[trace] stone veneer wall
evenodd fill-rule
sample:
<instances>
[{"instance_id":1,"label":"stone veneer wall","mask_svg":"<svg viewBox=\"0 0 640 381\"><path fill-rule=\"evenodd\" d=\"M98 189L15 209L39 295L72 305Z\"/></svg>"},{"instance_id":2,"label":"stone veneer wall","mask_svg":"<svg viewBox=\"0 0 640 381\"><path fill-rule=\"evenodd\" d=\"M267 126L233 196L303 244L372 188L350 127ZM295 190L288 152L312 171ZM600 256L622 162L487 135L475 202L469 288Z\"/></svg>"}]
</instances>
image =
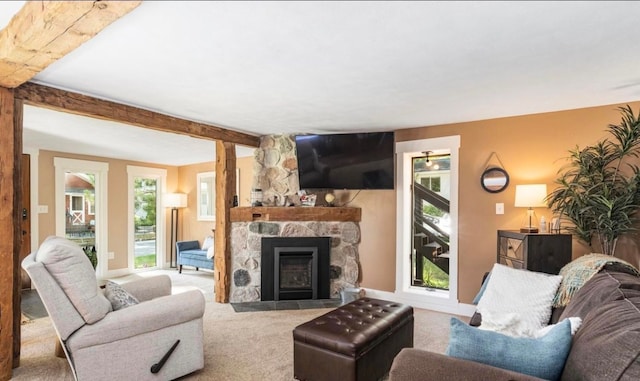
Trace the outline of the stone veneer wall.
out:
<instances>
[{"instance_id":1,"label":"stone veneer wall","mask_svg":"<svg viewBox=\"0 0 640 381\"><path fill-rule=\"evenodd\" d=\"M283 200L285 196L295 195L299 189L299 185L295 144L294 136L290 135L271 135L261 137L260 146L255 150L254 157L254 178L252 188L257 188L262 189L265 203L273 202L275 195L279 200Z\"/></svg>"},{"instance_id":2,"label":"stone veneer wall","mask_svg":"<svg viewBox=\"0 0 640 381\"><path fill-rule=\"evenodd\" d=\"M231 247L232 265L232 276L230 292L230 303L259 301L261 297L261 272L260 268L261 256L261 237L312 237L316 236L331 237L330 262L330 298L338 298L341 290L347 287L359 287L359 259L358 246L360 239L360 232L359 225L354 222L233 222L232 227Z\"/></svg>"}]
</instances>

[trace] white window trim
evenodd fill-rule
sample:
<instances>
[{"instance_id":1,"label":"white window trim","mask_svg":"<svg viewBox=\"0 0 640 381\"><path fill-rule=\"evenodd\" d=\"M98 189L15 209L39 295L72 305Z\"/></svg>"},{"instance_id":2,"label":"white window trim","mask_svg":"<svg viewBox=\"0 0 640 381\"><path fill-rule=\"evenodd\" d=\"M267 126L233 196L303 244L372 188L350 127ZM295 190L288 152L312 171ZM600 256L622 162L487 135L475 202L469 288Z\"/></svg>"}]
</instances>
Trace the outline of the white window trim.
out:
<instances>
[{"instance_id":1,"label":"white window trim","mask_svg":"<svg viewBox=\"0 0 640 381\"><path fill-rule=\"evenodd\" d=\"M127 165L128 182L127 193L128 211L128 215L127 219L128 223L127 233L128 239L128 270L131 272L141 272L170 267L170 265L167 261L165 228L166 222L166 213L164 213L163 196L166 192L166 184L167 170L158 168L134 166ZM134 207L133 190L135 185L134 180L137 177L152 178L156 180L157 193L156 198L156 248L157 252L156 259L156 266L151 268L139 269L134 269L135 241Z\"/></svg>"},{"instance_id":2,"label":"white window trim","mask_svg":"<svg viewBox=\"0 0 640 381\"><path fill-rule=\"evenodd\" d=\"M108 263L108 221L107 206L108 194L108 177L109 163L71 159L58 157L54 157L55 177L55 207L56 235L65 237L65 172L76 172L91 173L95 174L96 229L95 234L95 241L98 259L96 271L96 276L100 279L107 277Z\"/></svg>"},{"instance_id":3,"label":"white window trim","mask_svg":"<svg viewBox=\"0 0 640 381\"><path fill-rule=\"evenodd\" d=\"M397 167L396 185L397 205L397 228L396 235L397 239L396 258L396 289L394 295L397 300L403 301L417 307L449 312L456 311L459 303L458 298L458 175L460 136L450 136L446 137L400 142L396 143ZM411 286L411 268L409 254L411 250L412 212L413 208L411 204L412 198L411 190L412 178L412 170L411 165L413 157L422 156L424 151L446 149L451 152L450 161L450 202L451 206L449 215L451 220L450 253L449 264L450 268L449 281L449 290L437 290L433 291L422 287Z\"/></svg>"}]
</instances>

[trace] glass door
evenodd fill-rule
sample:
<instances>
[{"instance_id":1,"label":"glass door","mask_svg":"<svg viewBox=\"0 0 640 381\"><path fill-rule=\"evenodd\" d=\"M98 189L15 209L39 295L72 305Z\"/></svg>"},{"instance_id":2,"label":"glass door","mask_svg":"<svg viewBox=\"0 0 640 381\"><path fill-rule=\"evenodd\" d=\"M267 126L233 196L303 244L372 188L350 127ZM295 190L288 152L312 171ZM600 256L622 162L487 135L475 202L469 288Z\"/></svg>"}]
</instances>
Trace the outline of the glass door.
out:
<instances>
[{"instance_id":1,"label":"glass door","mask_svg":"<svg viewBox=\"0 0 640 381\"><path fill-rule=\"evenodd\" d=\"M70 240L75 242L82 248L89 258L95 269L97 265L96 231L95 194L96 196L95 184L95 173L81 172L65 171L65 187L64 191L65 203L65 237Z\"/></svg>"},{"instance_id":2,"label":"glass door","mask_svg":"<svg viewBox=\"0 0 640 381\"><path fill-rule=\"evenodd\" d=\"M460 137L456 136L442 137L396 142L396 195L397 199L396 244L396 296L426 308L442 311L454 311L458 303L457 283L458 269L458 172Z\"/></svg>"},{"instance_id":3,"label":"glass door","mask_svg":"<svg viewBox=\"0 0 640 381\"><path fill-rule=\"evenodd\" d=\"M164 253L167 246L165 242L166 236L164 232L165 226L165 214L162 205L162 196L165 192L166 170L155 168L132 166L127 166L128 180L128 262L129 271L135 272L155 269L163 267L163 262L169 257Z\"/></svg>"},{"instance_id":4,"label":"glass door","mask_svg":"<svg viewBox=\"0 0 640 381\"><path fill-rule=\"evenodd\" d=\"M108 171L109 167L107 163L55 157L54 161L55 173L56 213L56 236L63 236L76 243L82 248L89 258L96 271L98 278L104 278L107 274L108 270L107 211L106 207Z\"/></svg>"},{"instance_id":5,"label":"glass door","mask_svg":"<svg viewBox=\"0 0 640 381\"><path fill-rule=\"evenodd\" d=\"M413 198L412 245L411 255L412 269L412 276L411 285L414 286L445 290L449 290L449 269L451 228L450 217L450 153L446 151L435 153L431 151L426 151L423 156L412 157Z\"/></svg>"},{"instance_id":6,"label":"glass door","mask_svg":"<svg viewBox=\"0 0 640 381\"><path fill-rule=\"evenodd\" d=\"M158 260L157 228L158 190L156 178L142 177L134 177L133 197L134 203L134 238L135 242L134 249L134 270L147 269L157 267Z\"/></svg>"}]
</instances>

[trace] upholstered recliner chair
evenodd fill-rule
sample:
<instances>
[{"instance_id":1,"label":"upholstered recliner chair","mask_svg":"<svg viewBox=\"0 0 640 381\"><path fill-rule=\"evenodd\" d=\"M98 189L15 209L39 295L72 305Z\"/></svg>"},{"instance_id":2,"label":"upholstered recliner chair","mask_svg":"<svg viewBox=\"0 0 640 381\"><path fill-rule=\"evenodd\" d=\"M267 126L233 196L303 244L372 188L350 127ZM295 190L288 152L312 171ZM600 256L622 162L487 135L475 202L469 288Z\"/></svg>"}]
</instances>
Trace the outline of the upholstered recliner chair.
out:
<instances>
[{"instance_id":1,"label":"upholstered recliner chair","mask_svg":"<svg viewBox=\"0 0 640 381\"><path fill-rule=\"evenodd\" d=\"M203 317L205 302L201 291L193 290L171 295L171 279L165 275L152 277L123 284L107 293L129 297L125 304L121 297L108 299L98 285L93 267L84 252L74 243L64 238L52 236L46 239L37 251L24 258L22 265L29 275L42 300L60 340L76 380L172 380L204 367L203 342Z\"/></svg>"}]
</instances>

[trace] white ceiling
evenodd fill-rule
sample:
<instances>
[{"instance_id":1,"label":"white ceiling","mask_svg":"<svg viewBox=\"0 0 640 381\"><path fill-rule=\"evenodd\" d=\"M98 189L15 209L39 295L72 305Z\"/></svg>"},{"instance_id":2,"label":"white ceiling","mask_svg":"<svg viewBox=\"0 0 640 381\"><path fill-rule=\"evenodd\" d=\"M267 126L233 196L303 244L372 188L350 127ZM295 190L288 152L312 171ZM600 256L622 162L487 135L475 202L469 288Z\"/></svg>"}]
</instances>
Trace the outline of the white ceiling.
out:
<instances>
[{"instance_id":1,"label":"white ceiling","mask_svg":"<svg viewBox=\"0 0 640 381\"><path fill-rule=\"evenodd\" d=\"M640 100L640 47L637 36L640 2L627 1L513 2L363 1L341 2L286 1L282 2L147 1L35 77L35 82L256 135L311 132L320 133L380 131L545 112ZM178 165L212 160L212 143L38 109L31 107L25 113L25 144L46 148L62 139L73 138L77 141L66 145L76 151L88 148L90 154L139 160ZM0 2L0 28L15 13L23 2Z\"/></svg>"}]
</instances>

